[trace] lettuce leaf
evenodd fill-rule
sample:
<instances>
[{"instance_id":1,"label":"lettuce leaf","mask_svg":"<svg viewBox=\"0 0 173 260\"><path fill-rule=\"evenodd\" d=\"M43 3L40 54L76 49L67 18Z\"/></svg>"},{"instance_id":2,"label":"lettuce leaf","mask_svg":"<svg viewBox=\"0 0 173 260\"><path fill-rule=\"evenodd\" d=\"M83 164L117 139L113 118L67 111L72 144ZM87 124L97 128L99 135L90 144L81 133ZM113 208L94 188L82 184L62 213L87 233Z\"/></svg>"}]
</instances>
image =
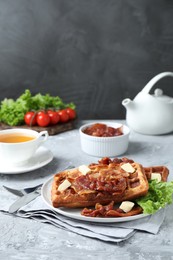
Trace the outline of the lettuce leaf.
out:
<instances>
[{"instance_id":1,"label":"lettuce leaf","mask_svg":"<svg viewBox=\"0 0 173 260\"><path fill-rule=\"evenodd\" d=\"M159 210L160 208L164 208L167 205L172 203L173 201L172 195L173 193L173 181L169 182L157 182L156 180L153 180L149 181L149 190L146 196L139 198L135 200L137 204L141 206L143 209L143 213L146 214L152 214Z\"/></svg>"},{"instance_id":2,"label":"lettuce leaf","mask_svg":"<svg viewBox=\"0 0 173 260\"><path fill-rule=\"evenodd\" d=\"M67 107L71 107L71 108L75 109L75 107L74 103L65 104L60 97L56 96L52 96L48 94L44 95L43 95L39 93L33 96L31 94L30 90L27 89L20 97L15 100L5 98L0 104L0 121L12 126L20 125L24 124L24 117L25 113L32 110L37 111L43 109L53 109L58 110L63 109Z\"/></svg>"}]
</instances>

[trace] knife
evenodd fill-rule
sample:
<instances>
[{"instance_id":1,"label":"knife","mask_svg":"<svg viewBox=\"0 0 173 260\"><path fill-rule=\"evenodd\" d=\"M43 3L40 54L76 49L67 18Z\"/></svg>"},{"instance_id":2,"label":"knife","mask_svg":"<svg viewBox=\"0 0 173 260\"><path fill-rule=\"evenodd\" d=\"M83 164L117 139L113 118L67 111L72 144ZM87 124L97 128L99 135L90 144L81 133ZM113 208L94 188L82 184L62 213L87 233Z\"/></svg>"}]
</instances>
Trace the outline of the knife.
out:
<instances>
[{"instance_id":1,"label":"knife","mask_svg":"<svg viewBox=\"0 0 173 260\"><path fill-rule=\"evenodd\" d=\"M41 187L36 190L30 193L26 194L25 195L21 197L12 204L9 208L9 213L15 213L18 209L27 204L33 200L40 195L41 191Z\"/></svg>"}]
</instances>

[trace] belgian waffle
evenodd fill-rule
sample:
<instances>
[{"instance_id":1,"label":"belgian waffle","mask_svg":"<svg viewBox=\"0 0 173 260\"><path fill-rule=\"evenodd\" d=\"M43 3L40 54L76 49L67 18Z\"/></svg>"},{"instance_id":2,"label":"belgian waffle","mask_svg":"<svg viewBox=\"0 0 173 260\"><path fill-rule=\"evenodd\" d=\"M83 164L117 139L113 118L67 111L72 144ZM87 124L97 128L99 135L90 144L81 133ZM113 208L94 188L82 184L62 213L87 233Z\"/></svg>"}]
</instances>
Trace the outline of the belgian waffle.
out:
<instances>
[{"instance_id":1,"label":"belgian waffle","mask_svg":"<svg viewBox=\"0 0 173 260\"><path fill-rule=\"evenodd\" d=\"M134 170L134 172L130 173L122 168L122 165L127 163L127 161L115 161L108 164L101 162L97 164L92 164L87 167L91 170L84 176L79 170L79 168L64 171L55 175L53 181L51 195L52 203L54 207L67 207L71 208L82 207L95 206L96 203L99 203L103 205L107 204L113 201L116 203L121 202L125 200L133 200L138 197L146 195L148 191L148 182L143 168L140 164L130 161L130 164ZM66 180L71 185L64 190L59 190L60 185Z\"/></svg>"},{"instance_id":2,"label":"belgian waffle","mask_svg":"<svg viewBox=\"0 0 173 260\"><path fill-rule=\"evenodd\" d=\"M150 180L151 178L152 173L159 173L161 176L161 181L162 181L166 182L169 174L169 169L165 166L164 166L160 165L162 166L157 166L143 167L145 174L147 178L147 180ZM105 157L103 158L97 163L102 164L108 164L106 165L113 163L120 163L124 162L125 163L130 162L128 163L133 163L135 162L131 159L125 157L123 158L118 158L110 159L109 157Z\"/></svg>"},{"instance_id":3,"label":"belgian waffle","mask_svg":"<svg viewBox=\"0 0 173 260\"><path fill-rule=\"evenodd\" d=\"M149 181L151 178L152 173L160 173L161 175L161 180L164 182L166 182L169 174L169 171L167 167L163 166L154 166L150 167L144 167L144 171L146 176Z\"/></svg>"}]
</instances>

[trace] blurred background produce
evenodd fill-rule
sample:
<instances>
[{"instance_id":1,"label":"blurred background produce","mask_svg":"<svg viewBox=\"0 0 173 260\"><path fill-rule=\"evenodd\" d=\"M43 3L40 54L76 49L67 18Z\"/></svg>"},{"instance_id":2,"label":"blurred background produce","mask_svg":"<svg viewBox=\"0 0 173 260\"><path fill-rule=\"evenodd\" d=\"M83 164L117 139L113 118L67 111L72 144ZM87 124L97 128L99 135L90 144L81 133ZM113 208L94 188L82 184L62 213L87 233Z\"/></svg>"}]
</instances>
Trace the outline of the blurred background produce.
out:
<instances>
[{"instance_id":1,"label":"blurred background produce","mask_svg":"<svg viewBox=\"0 0 173 260\"><path fill-rule=\"evenodd\" d=\"M74 103L65 104L59 96L52 96L48 94L44 95L40 93L33 95L31 94L30 90L25 90L25 92L15 100L10 98L6 98L0 102L0 122L13 126L21 125L25 123L26 124L31 126L38 125L43 127L56 124L59 122L64 123L76 117L75 107Z\"/></svg>"},{"instance_id":2,"label":"blurred background produce","mask_svg":"<svg viewBox=\"0 0 173 260\"><path fill-rule=\"evenodd\" d=\"M33 95L39 93L44 95L48 93L53 96L60 96L65 103L74 102L78 109L78 117L82 119L114 119L125 118L125 109L120 102L127 97L133 99L152 77L163 71L173 71L173 1L158 0L154 1L146 0L116 1L94 0L90 1L82 0L48 0L12 0L0 1L0 8L1 12L0 23L0 100L11 97L16 100L26 89L30 89ZM164 84L164 93L173 97L173 82L171 78L166 78L156 85L161 88Z\"/></svg>"}]
</instances>

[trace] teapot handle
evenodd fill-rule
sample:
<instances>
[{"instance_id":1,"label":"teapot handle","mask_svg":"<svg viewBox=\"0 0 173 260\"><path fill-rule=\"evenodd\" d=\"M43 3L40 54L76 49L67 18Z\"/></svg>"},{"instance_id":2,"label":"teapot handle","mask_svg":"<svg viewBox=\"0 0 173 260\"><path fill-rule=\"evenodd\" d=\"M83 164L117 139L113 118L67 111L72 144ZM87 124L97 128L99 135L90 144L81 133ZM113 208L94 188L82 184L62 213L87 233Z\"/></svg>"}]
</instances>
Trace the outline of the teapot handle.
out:
<instances>
[{"instance_id":1,"label":"teapot handle","mask_svg":"<svg viewBox=\"0 0 173 260\"><path fill-rule=\"evenodd\" d=\"M141 92L145 93L145 94L149 93L149 92L154 85L161 79L164 77L168 76L172 76L173 78L173 72L163 72L159 74L152 78L142 90Z\"/></svg>"}]
</instances>

